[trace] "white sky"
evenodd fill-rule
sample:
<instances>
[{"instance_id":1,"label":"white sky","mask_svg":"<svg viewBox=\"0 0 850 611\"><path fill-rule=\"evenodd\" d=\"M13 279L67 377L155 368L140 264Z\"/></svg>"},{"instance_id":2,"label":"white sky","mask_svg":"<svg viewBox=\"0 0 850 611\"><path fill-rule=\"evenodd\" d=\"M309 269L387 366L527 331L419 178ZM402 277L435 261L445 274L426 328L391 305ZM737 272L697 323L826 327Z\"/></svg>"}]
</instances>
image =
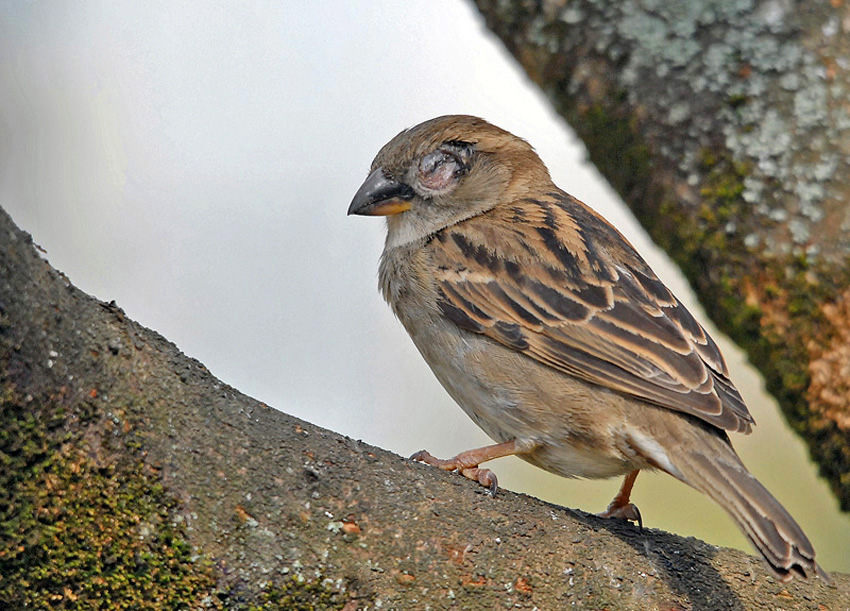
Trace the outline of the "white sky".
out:
<instances>
[{"instance_id":1,"label":"white sky","mask_svg":"<svg viewBox=\"0 0 850 611\"><path fill-rule=\"evenodd\" d=\"M299 2L0 2L0 205L47 250L47 258L80 288L106 301L114 299L129 315L166 336L227 383L279 409L347 435L407 455L424 447L444 457L489 442L442 390L376 291L376 270L384 233L383 221L344 215L378 148L402 129L439 114L477 114L529 140L547 163L557 183L604 214L621 229L674 291L705 321L680 275L652 244L616 196L585 162L582 145L483 25L470 3L442 0L424 3L395 3ZM759 426L751 437L733 440L748 465L802 523L828 569L850 570L850 523L808 462L801 443L781 426L774 402L762 393L760 380L726 338L718 338ZM702 537L712 543L750 548L713 503L665 476L641 476L634 495L648 525ZM591 512L604 509L620 482L567 482L510 458L493 463L503 486Z\"/></svg>"}]
</instances>

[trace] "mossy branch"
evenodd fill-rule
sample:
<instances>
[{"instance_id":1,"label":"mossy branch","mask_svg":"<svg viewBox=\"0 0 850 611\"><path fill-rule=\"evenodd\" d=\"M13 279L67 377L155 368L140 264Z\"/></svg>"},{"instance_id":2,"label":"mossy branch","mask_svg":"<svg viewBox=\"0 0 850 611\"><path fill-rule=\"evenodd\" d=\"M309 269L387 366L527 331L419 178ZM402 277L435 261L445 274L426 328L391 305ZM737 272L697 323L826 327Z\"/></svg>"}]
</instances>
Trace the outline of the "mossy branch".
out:
<instances>
[{"instance_id":1,"label":"mossy branch","mask_svg":"<svg viewBox=\"0 0 850 611\"><path fill-rule=\"evenodd\" d=\"M782 585L770 578L757 558L654 530L643 530L504 491L493 499L465 478L438 471L290 417L223 384L167 340L126 317L120 308L83 294L41 257L32 240L0 212L0 607L52 609L290 609L463 608L467 609L580 607L630 609L665 608L807 608L813 600L833 609L850 595L850 576L833 575L837 588L816 580Z\"/></svg>"}]
</instances>

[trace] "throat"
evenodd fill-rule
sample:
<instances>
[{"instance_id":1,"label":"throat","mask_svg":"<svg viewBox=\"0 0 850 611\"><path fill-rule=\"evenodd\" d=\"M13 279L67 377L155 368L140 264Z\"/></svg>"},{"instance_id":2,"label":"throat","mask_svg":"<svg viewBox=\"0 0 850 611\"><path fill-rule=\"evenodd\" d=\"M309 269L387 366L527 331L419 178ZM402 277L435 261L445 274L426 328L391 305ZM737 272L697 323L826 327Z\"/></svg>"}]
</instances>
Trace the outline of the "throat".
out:
<instances>
[{"instance_id":1,"label":"throat","mask_svg":"<svg viewBox=\"0 0 850 611\"><path fill-rule=\"evenodd\" d=\"M431 232L419 220L414 218L402 219L395 216L387 217L387 228L388 230L384 250L385 253L400 248L414 248L419 246L427 240Z\"/></svg>"}]
</instances>

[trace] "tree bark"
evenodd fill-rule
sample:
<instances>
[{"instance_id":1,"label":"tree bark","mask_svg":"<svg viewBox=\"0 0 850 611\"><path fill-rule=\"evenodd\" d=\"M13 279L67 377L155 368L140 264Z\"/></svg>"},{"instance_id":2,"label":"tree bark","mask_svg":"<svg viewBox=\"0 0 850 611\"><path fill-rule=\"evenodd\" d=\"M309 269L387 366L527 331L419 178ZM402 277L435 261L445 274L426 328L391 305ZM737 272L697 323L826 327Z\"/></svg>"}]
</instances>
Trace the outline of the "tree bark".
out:
<instances>
[{"instance_id":1,"label":"tree bark","mask_svg":"<svg viewBox=\"0 0 850 611\"><path fill-rule=\"evenodd\" d=\"M119 308L83 294L42 258L30 238L0 209L0 586L0 607L54 609L258 609L497 608L742 609L838 608L850 595L850 576L834 574L835 588L816 579L783 585L768 576L760 560L739 552L570 510L502 490L494 499L466 478L436 470L290 417L227 386L161 336L127 318Z\"/></svg>"},{"instance_id":2,"label":"tree bark","mask_svg":"<svg viewBox=\"0 0 850 611\"><path fill-rule=\"evenodd\" d=\"M629 205L653 238L682 268L714 321L745 349L775 395L792 427L802 436L845 510L850 510L850 205L850 4L845 2L795 3L770 0L733 2L567 1L509 3L481 0L475 1L486 22L585 142L590 158Z\"/></svg>"}]
</instances>

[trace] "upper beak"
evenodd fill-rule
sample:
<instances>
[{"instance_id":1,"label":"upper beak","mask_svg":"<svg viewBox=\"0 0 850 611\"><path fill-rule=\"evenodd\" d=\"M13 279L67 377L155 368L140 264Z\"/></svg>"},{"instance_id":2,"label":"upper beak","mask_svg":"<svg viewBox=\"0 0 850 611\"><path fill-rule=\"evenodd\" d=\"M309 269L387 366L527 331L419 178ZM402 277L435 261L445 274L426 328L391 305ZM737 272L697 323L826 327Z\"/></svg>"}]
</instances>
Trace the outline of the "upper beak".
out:
<instances>
[{"instance_id":1,"label":"upper beak","mask_svg":"<svg viewBox=\"0 0 850 611\"><path fill-rule=\"evenodd\" d=\"M370 174L355 194L347 213L349 215L353 214L373 216L382 215L391 215L406 211L411 208L411 200L415 197L415 193L411 187L406 184L387 177L383 169L379 167Z\"/></svg>"}]
</instances>

